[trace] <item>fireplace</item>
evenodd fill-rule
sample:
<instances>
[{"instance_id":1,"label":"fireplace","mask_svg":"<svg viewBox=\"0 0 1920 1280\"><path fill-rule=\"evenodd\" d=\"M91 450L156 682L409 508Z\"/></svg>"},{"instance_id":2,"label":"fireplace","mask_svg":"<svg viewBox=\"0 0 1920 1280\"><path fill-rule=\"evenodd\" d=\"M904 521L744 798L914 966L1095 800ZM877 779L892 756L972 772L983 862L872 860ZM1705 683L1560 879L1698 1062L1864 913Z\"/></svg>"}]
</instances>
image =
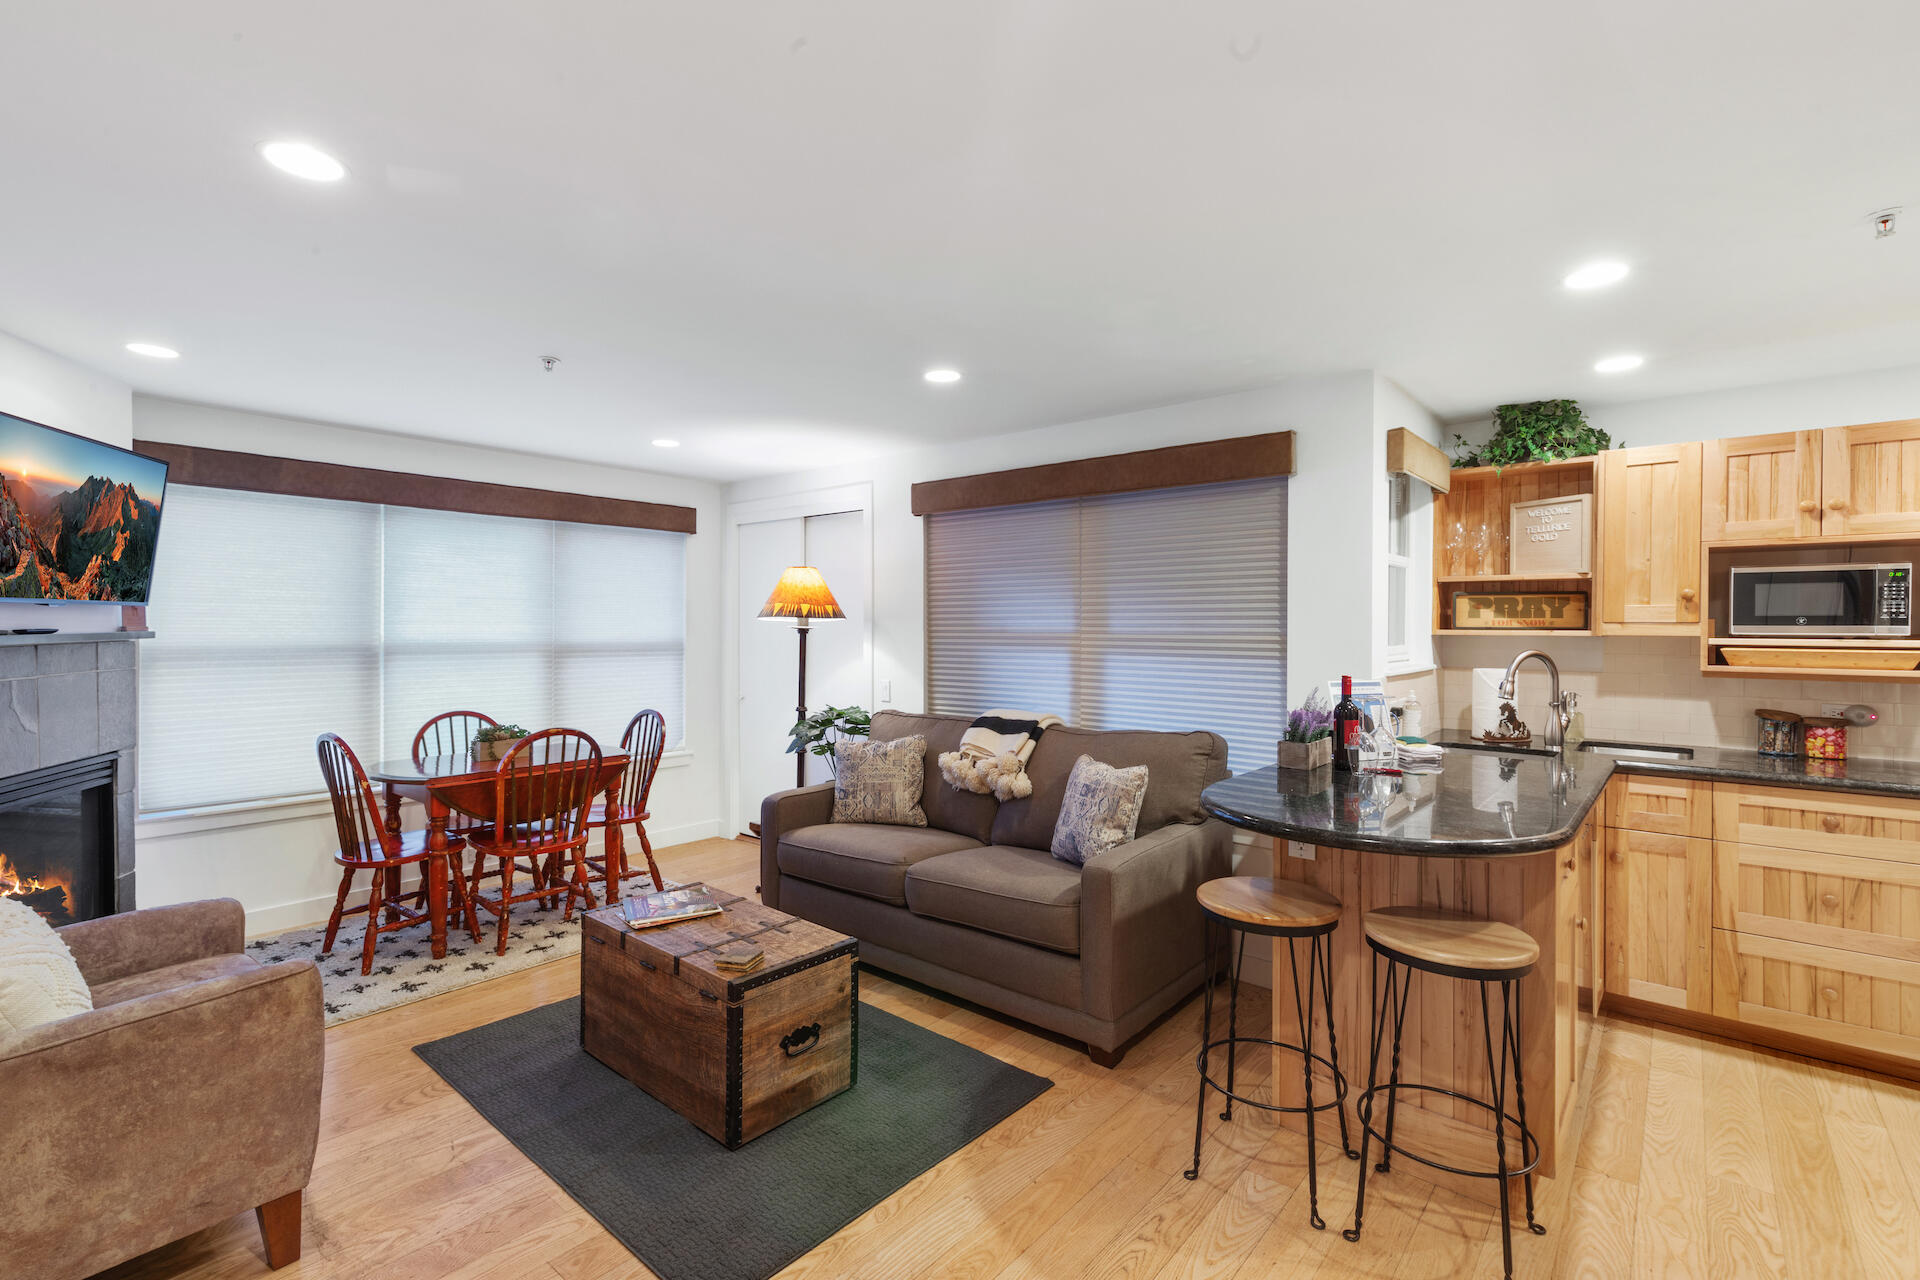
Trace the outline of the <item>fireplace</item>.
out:
<instances>
[{"instance_id":1,"label":"fireplace","mask_svg":"<svg viewBox=\"0 0 1920 1280\"><path fill-rule=\"evenodd\" d=\"M25 902L56 927L110 914L117 910L115 795L117 754L103 754L0 779L0 894Z\"/></svg>"}]
</instances>

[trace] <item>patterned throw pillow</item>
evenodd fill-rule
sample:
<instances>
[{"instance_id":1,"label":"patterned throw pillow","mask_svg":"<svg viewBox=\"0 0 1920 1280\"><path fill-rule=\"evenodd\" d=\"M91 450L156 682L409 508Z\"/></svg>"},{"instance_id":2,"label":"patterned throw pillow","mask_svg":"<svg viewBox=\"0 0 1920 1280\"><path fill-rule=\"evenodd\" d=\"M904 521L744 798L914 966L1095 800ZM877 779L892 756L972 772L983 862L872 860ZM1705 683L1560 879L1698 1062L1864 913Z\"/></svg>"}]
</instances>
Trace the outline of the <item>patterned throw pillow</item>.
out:
<instances>
[{"instance_id":1,"label":"patterned throw pillow","mask_svg":"<svg viewBox=\"0 0 1920 1280\"><path fill-rule=\"evenodd\" d=\"M835 745L835 792L832 821L836 823L865 823L924 827L928 825L921 801L924 778L925 737L918 735L886 741L840 740Z\"/></svg>"},{"instance_id":2,"label":"patterned throw pillow","mask_svg":"<svg viewBox=\"0 0 1920 1280\"><path fill-rule=\"evenodd\" d=\"M39 1025L87 1011L93 1008L91 994L66 944L36 911L11 897L0 897L0 1042L4 1042Z\"/></svg>"},{"instance_id":3,"label":"patterned throw pillow","mask_svg":"<svg viewBox=\"0 0 1920 1280\"><path fill-rule=\"evenodd\" d=\"M1080 866L1097 854L1133 840L1148 780L1148 767L1115 768L1082 754L1072 768L1051 842L1051 853L1056 857Z\"/></svg>"}]
</instances>

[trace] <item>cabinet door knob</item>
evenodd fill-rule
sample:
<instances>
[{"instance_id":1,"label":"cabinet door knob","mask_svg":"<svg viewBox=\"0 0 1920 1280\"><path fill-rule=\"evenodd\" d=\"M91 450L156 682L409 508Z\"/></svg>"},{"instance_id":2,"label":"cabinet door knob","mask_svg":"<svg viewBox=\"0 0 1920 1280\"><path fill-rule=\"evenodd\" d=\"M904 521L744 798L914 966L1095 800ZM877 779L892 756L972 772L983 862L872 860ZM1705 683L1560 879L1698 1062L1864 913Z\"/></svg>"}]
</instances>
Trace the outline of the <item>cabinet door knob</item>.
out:
<instances>
[{"instance_id":1,"label":"cabinet door knob","mask_svg":"<svg viewBox=\"0 0 1920 1280\"><path fill-rule=\"evenodd\" d=\"M1810 499L1805 500L1801 500L1798 505L1799 510L1804 513L1812 513L1818 510L1818 503Z\"/></svg>"},{"instance_id":2,"label":"cabinet door knob","mask_svg":"<svg viewBox=\"0 0 1920 1280\"><path fill-rule=\"evenodd\" d=\"M1841 815L1828 813L1821 816L1821 826L1826 832L1837 833L1841 826Z\"/></svg>"},{"instance_id":3,"label":"cabinet door knob","mask_svg":"<svg viewBox=\"0 0 1920 1280\"><path fill-rule=\"evenodd\" d=\"M1839 908L1840 903L1839 897L1835 894L1830 892L1822 895L1820 900L1823 907L1832 910Z\"/></svg>"},{"instance_id":4,"label":"cabinet door knob","mask_svg":"<svg viewBox=\"0 0 1920 1280\"><path fill-rule=\"evenodd\" d=\"M1828 508L1836 512L1840 512L1845 511L1848 507L1847 501L1843 499L1834 499L1828 503Z\"/></svg>"},{"instance_id":5,"label":"cabinet door knob","mask_svg":"<svg viewBox=\"0 0 1920 1280\"><path fill-rule=\"evenodd\" d=\"M1577 862L1575 858L1570 857L1564 861L1564 868L1569 872L1577 871Z\"/></svg>"},{"instance_id":6,"label":"cabinet door knob","mask_svg":"<svg viewBox=\"0 0 1920 1280\"><path fill-rule=\"evenodd\" d=\"M1683 601L1691 602L1696 598L1697 592L1691 587L1681 589L1679 593L1680 597Z\"/></svg>"},{"instance_id":7,"label":"cabinet door knob","mask_svg":"<svg viewBox=\"0 0 1920 1280\"><path fill-rule=\"evenodd\" d=\"M1831 986L1822 988L1821 993L1822 999L1830 1003L1838 1002L1839 998L1839 992Z\"/></svg>"},{"instance_id":8,"label":"cabinet door knob","mask_svg":"<svg viewBox=\"0 0 1920 1280\"><path fill-rule=\"evenodd\" d=\"M1582 916L1575 918L1574 923L1576 929L1583 930L1588 927L1588 921L1586 917Z\"/></svg>"}]
</instances>

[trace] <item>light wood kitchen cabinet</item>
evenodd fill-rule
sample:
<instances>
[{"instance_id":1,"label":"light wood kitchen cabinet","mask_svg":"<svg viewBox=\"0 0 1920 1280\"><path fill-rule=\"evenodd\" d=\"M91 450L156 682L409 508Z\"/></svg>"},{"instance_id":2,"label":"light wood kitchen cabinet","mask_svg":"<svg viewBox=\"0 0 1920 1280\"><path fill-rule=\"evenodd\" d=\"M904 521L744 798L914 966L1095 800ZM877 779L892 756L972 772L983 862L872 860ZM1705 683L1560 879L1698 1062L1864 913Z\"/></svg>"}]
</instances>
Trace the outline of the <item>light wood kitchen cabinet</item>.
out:
<instances>
[{"instance_id":1,"label":"light wood kitchen cabinet","mask_svg":"<svg viewBox=\"0 0 1920 1280\"><path fill-rule=\"evenodd\" d=\"M1700 553L1703 446L1697 443L1615 450L1604 454L1600 512L1601 560L1600 621L1609 627L1629 631L1636 625L1698 624L1700 617Z\"/></svg>"},{"instance_id":2,"label":"light wood kitchen cabinet","mask_svg":"<svg viewBox=\"0 0 1920 1280\"><path fill-rule=\"evenodd\" d=\"M1713 784L1704 781L1633 774L1616 776L1609 784L1603 800L1607 827L1669 835L1683 835L1708 838L1713 834Z\"/></svg>"},{"instance_id":3,"label":"light wood kitchen cabinet","mask_svg":"<svg viewBox=\"0 0 1920 1280\"><path fill-rule=\"evenodd\" d=\"M1838 536L1920 532L1920 419L1824 429L1820 434L1822 447L1821 476L1822 507L1820 532L1825 536Z\"/></svg>"},{"instance_id":4,"label":"light wood kitchen cabinet","mask_svg":"<svg viewBox=\"0 0 1920 1280\"><path fill-rule=\"evenodd\" d=\"M1788 788L1740 783L1714 784L1714 836L1719 841L1842 855L1920 865L1920 800L1884 795Z\"/></svg>"},{"instance_id":5,"label":"light wood kitchen cabinet","mask_svg":"<svg viewBox=\"0 0 1920 1280\"><path fill-rule=\"evenodd\" d=\"M1821 432L1801 431L1709 441L1703 443L1701 535L1705 541L1775 541L1817 536L1821 531L1822 490L1821 485L1822 447Z\"/></svg>"},{"instance_id":6,"label":"light wood kitchen cabinet","mask_svg":"<svg viewBox=\"0 0 1920 1280\"><path fill-rule=\"evenodd\" d=\"M1712 842L1701 837L1610 828L1606 833L1605 884L1605 982L1608 993L1703 1013L1711 1009Z\"/></svg>"},{"instance_id":7,"label":"light wood kitchen cabinet","mask_svg":"<svg viewBox=\"0 0 1920 1280\"><path fill-rule=\"evenodd\" d=\"M1730 930L1715 929L1715 1014L1749 1025L1773 1029L1912 1060L1920 1060L1920 962Z\"/></svg>"}]
</instances>

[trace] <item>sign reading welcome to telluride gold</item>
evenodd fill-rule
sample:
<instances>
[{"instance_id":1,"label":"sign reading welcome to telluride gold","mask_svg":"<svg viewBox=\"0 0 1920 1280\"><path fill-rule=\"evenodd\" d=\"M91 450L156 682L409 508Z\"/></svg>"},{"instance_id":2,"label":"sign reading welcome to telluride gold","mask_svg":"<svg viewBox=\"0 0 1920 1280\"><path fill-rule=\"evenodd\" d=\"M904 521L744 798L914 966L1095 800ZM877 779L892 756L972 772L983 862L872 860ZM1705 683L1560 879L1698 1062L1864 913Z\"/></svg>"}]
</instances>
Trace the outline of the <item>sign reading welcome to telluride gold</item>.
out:
<instances>
[{"instance_id":1,"label":"sign reading welcome to telluride gold","mask_svg":"<svg viewBox=\"0 0 1920 1280\"><path fill-rule=\"evenodd\" d=\"M1592 494L1576 494L1512 504L1510 515L1510 572L1517 575L1553 576L1590 572L1590 532L1592 525Z\"/></svg>"},{"instance_id":2,"label":"sign reading welcome to telluride gold","mask_svg":"<svg viewBox=\"0 0 1920 1280\"><path fill-rule=\"evenodd\" d=\"M1588 599L1586 593L1478 593L1456 592L1453 598L1454 629L1559 629L1582 630L1587 629Z\"/></svg>"}]
</instances>

